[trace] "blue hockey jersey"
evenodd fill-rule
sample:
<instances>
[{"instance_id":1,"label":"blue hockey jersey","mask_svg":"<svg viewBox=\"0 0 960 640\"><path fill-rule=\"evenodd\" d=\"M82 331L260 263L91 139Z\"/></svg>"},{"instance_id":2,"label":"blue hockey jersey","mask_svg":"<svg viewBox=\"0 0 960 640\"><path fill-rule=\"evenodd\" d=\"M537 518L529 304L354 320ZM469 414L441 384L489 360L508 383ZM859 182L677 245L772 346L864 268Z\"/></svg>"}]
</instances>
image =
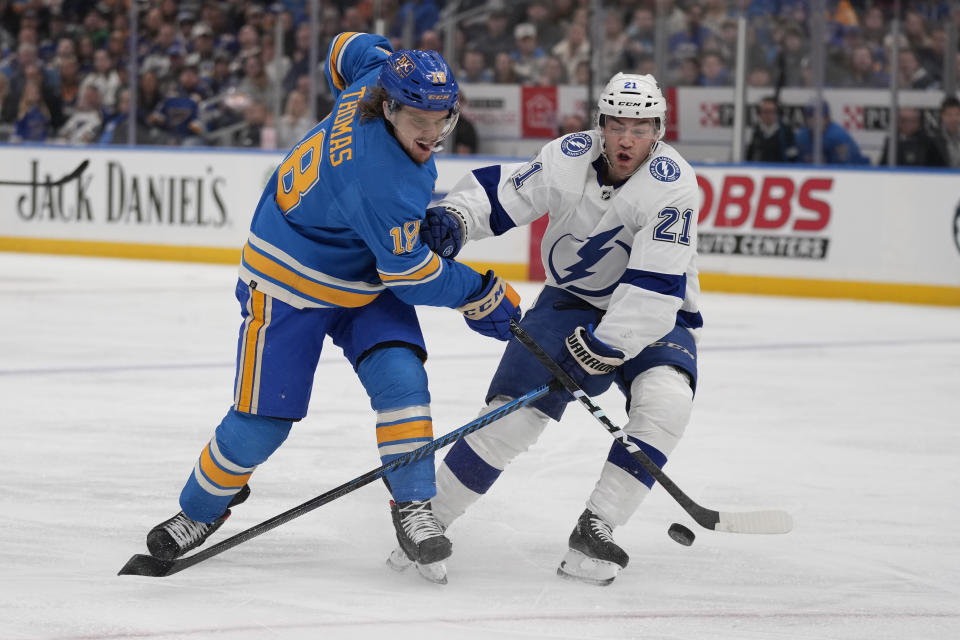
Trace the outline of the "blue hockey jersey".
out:
<instances>
[{"instance_id":1,"label":"blue hockey jersey","mask_svg":"<svg viewBox=\"0 0 960 640\"><path fill-rule=\"evenodd\" d=\"M392 51L388 39L370 34L353 32L339 34L330 45L324 71L335 97L332 112L303 137L273 173L258 203L242 258L239 276L246 282L255 282L258 290L295 307L360 307L372 301L387 287L408 304L457 307L480 288L481 276L469 267L438 256L419 241L419 232L438 175L433 158L420 165L407 155L382 118L361 120L358 106L376 85L380 68Z\"/></svg>"}]
</instances>

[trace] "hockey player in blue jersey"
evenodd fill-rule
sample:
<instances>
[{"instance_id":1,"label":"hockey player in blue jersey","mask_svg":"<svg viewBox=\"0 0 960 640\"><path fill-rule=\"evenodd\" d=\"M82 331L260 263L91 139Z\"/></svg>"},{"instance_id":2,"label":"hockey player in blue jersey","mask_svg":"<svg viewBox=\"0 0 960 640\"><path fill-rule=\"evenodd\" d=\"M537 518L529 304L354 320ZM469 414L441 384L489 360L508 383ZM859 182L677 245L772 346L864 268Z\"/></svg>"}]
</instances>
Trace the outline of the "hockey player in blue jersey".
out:
<instances>
[{"instance_id":1,"label":"hockey player in blue jersey","mask_svg":"<svg viewBox=\"0 0 960 640\"><path fill-rule=\"evenodd\" d=\"M440 251L456 255L463 240L494 236L550 213L541 248L547 283L533 307L524 315L521 325L591 396L602 393L614 382L627 397L628 420L623 431L661 467L682 436L690 415L697 376L696 342L700 327L698 270L695 266L699 193L695 172L676 150L664 142L667 102L652 75L616 74L600 95L596 129L567 135L548 143L532 161L518 165L499 165L478 169L464 177L427 217L424 240ZM535 441L551 419L559 420L572 396L560 390L456 442L437 471L438 493L432 505L442 526L447 527L494 484L508 463ZM599 479L569 537L569 550L557 569L560 575L596 584L609 584L628 563L628 554L613 541L612 529L627 522L655 482L618 442L613 444L601 470ZM488 390L486 413L549 380L550 374L515 340L509 343ZM399 548L391 556L392 563L403 564L406 558Z\"/></svg>"},{"instance_id":2,"label":"hockey player in blue jersey","mask_svg":"<svg viewBox=\"0 0 960 640\"><path fill-rule=\"evenodd\" d=\"M492 271L483 275L464 265L438 255L420 241L420 230L437 176L432 152L457 122L459 89L447 62L435 51L392 50L386 38L364 33L342 33L331 42L324 72L335 96L334 109L289 152L270 179L257 206L243 251L236 293L242 312L233 405L200 455L180 495L181 512L153 528L146 541L155 557L172 559L202 544L230 515L229 508L247 499L249 475L283 443L293 423L305 417L323 340L328 336L352 364L376 413L376 434L381 460L386 463L433 440L424 358L426 351L413 304L458 308L472 329L503 341L509 338L509 319L519 318L518 295ZM451 545L433 516L430 502L436 491L433 456L387 473L393 520L402 549L431 575L430 571L451 553Z\"/></svg>"}]
</instances>

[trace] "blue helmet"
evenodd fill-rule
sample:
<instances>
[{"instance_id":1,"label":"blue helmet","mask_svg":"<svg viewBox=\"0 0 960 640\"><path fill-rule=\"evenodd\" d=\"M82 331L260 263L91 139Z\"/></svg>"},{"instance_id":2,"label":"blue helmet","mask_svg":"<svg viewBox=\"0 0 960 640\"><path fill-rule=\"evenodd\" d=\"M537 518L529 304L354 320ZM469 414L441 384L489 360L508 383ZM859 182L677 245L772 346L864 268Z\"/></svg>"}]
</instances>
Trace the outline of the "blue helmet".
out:
<instances>
[{"instance_id":1,"label":"blue helmet","mask_svg":"<svg viewBox=\"0 0 960 640\"><path fill-rule=\"evenodd\" d=\"M435 51L413 50L398 50L390 55L383 65L379 75L378 82L387 92L390 98L401 104L419 109L432 111L455 110L458 102L458 85L449 66L441 55Z\"/></svg>"}]
</instances>

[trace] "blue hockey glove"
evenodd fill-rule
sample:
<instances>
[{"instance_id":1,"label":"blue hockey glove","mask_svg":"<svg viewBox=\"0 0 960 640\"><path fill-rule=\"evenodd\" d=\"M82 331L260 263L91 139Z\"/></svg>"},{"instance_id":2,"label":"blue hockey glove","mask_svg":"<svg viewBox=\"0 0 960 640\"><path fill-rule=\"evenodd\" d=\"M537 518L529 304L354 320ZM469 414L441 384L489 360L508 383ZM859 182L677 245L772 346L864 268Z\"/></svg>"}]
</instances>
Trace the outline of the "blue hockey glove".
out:
<instances>
[{"instance_id":1,"label":"blue hockey glove","mask_svg":"<svg viewBox=\"0 0 960 640\"><path fill-rule=\"evenodd\" d=\"M438 206L427 208L425 220L420 229L420 241L443 258L455 258L466 239L465 223L461 215L455 209Z\"/></svg>"},{"instance_id":2,"label":"blue hockey glove","mask_svg":"<svg viewBox=\"0 0 960 640\"><path fill-rule=\"evenodd\" d=\"M465 304L457 309L464 314L467 325L472 329L483 335L505 341L511 338L510 319L520 321L520 297L508 282L497 276L490 270L484 275L480 291L467 299Z\"/></svg>"},{"instance_id":3,"label":"blue hockey glove","mask_svg":"<svg viewBox=\"0 0 960 640\"><path fill-rule=\"evenodd\" d=\"M598 376L612 373L623 363L626 354L605 344L594 335L592 324L585 328L581 326L576 328L572 334L564 340L566 349L557 362L575 382L582 388L588 380L588 376Z\"/></svg>"}]
</instances>

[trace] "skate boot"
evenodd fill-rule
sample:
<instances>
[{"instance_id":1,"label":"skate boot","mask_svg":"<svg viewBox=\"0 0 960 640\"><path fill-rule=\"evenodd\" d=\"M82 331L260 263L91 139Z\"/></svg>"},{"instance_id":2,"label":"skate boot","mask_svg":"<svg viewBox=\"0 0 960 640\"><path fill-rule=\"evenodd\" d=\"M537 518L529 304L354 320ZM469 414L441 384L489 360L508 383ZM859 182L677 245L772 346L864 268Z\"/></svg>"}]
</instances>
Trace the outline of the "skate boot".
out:
<instances>
[{"instance_id":1,"label":"skate boot","mask_svg":"<svg viewBox=\"0 0 960 640\"><path fill-rule=\"evenodd\" d=\"M611 525L588 509L581 514L569 540L569 550L563 559L557 571L559 576L598 585L609 585L617 576L620 570L626 567L629 561L628 555L613 541Z\"/></svg>"},{"instance_id":2,"label":"skate boot","mask_svg":"<svg viewBox=\"0 0 960 640\"><path fill-rule=\"evenodd\" d=\"M162 560L172 560L199 546L223 524L231 513L229 508L243 503L250 495L249 485L245 486L235 495L228 505L228 509L212 523L205 523L196 521L185 515L182 511L171 518L155 526L147 535L147 547L151 555Z\"/></svg>"},{"instance_id":3,"label":"skate boot","mask_svg":"<svg viewBox=\"0 0 960 640\"><path fill-rule=\"evenodd\" d=\"M440 584L447 584L446 569L443 561L452 554L452 545L444 533L443 527L435 518L429 501L413 501L397 503L390 501L391 510L399 547L393 551L387 561L388 566L397 571L403 571L412 564L416 564L418 572L427 580Z\"/></svg>"}]
</instances>

